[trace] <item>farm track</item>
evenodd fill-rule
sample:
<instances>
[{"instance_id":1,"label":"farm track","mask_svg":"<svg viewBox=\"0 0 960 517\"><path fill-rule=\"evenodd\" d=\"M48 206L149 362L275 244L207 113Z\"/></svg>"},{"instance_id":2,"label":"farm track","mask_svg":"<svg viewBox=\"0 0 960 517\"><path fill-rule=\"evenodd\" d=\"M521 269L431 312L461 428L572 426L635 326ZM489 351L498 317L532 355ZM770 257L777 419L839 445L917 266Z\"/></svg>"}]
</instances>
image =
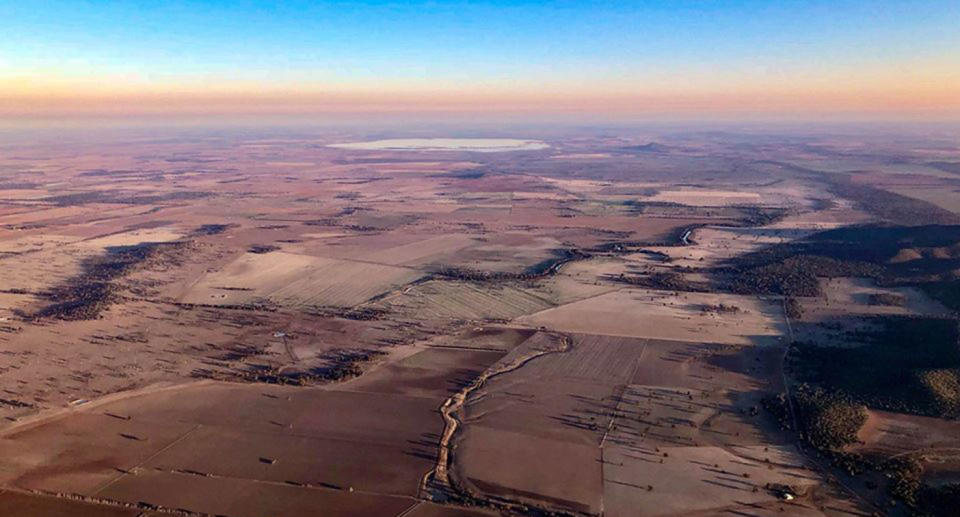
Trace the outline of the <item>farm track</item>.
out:
<instances>
[{"instance_id":1,"label":"farm track","mask_svg":"<svg viewBox=\"0 0 960 517\"><path fill-rule=\"evenodd\" d=\"M211 384L216 382L208 379L202 379L170 384L164 383L149 385L142 388L116 392L76 405L56 408L49 411L43 411L34 415L20 419L5 428L0 428L0 438L8 436L13 433L43 425L77 413L87 411L107 404L145 395L182 390L188 388Z\"/></svg>"},{"instance_id":2,"label":"farm track","mask_svg":"<svg viewBox=\"0 0 960 517\"><path fill-rule=\"evenodd\" d=\"M815 466L846 493L876 512L881 510L879 506L841 479L842 471L818 460L801 442L797 435L794 443L794 447L800 457L805 458ZM779 366L781 379L787 402L792 424L791 432L795 434L800 432L799 422L791 394L789 381L786 371L786 365L789 355L790 348L794 341L794 335L786 305L786 298L781 298L784 318L788 332L789 341L784 347Z\"/></svg>"},{"instance_id":3,"label":"farm track","mask_svg":"<svg viewBox=\"0 0 960 517\"><path fill-rule=\"evenodd\" d=\"M318 258L346 262L350 262L364 264L387 267L405 269L425 274L422 268L421 268L399 264L392 264L384 262L367 260L355 258L339 258L320 255L309 255Z\"/></svg>"},{"instance_id":4,"label":"farm track","mask_svg":"<svg viewBox=\"0 0 960 517\"><path fill-rule=\"evenodd\" d=\"M605 465L604 450L604 446L610 433L615 429L617 418L621 413L621 405L623 404L624 394L628 390L628 385L623 385L617 394L616 403L609 422L604 432L598 445L601 465ZM635 378L636 374L640 367L643 357L646 352L648 343L645 341L640 354L635 361L630 375L630 379ZM600 515L604 515L604 491L600 492ZM604 481L603 468L601 468L601 485Z\"/></svg>"}]
</instances>

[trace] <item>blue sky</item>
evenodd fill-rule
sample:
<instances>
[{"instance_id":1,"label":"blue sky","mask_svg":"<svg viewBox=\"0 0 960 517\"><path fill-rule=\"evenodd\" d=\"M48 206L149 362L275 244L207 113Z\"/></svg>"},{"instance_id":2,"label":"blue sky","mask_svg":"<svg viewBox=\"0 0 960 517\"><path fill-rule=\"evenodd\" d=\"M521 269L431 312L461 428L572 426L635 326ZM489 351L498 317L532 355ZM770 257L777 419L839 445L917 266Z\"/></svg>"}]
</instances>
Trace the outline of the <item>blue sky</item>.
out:
<instances>
[{"instance_id":1,"label":"blue sky","mask_svg":"<svg viewBox=\"0 0 960 517\"><path fill-rule=\"evenodd\" d=\"M0 49L0 76L34 79L57 77L114 80L126 78L148 83L253 81L258 83L311 81L372 87L383 81L408 82L426 90L435 84L454 89L473 81L496 83L500 86L550 84L555 89L601 90L611 85L628 90L635 86L695 83L720 88L740 80L810 81L816 75L839 81L877 69L929 67L922 80L936 80L938 70L960 65L960 2L935 0L920 2L882 1L609 1L366 2L164 1L34 1L24 2L0 1L0 19L4 20Z\"/></svg>"}]
</instances>

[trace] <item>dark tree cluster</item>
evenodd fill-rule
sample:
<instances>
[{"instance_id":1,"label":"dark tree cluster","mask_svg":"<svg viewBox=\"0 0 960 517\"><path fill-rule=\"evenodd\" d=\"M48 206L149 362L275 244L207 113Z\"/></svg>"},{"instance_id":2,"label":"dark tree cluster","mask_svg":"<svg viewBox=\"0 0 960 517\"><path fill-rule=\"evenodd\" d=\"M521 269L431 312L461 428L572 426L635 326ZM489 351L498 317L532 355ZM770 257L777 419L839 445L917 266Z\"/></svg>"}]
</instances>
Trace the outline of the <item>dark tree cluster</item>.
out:
<instances>
[{"instance_id":1,"label":"dark tree cluster","mask_svg":"<svg viewBox=\"0 0 960 517\"><path fill-rule=\"evenodd\" d=\"M960 331L957 320L945 318L890 316L872 318L869 322L880 329L874 332L865 332L860 336L867 344L854 347L831 347L800 343L791 350L791 359L797 367L800 378L829 390L839 392L871 407L907 413L950 418L960 418Z\"/></svg>"},{"instance_id":2,"label":"dark tree cluster","mask_svg":"<svg viewBox=\"0 0 960 517\"><path fill-rule=\"evenodd\" d=\"M801 240L774 246L730 260L718 269L726 288L734 292L748 294L777 294L789 296L816 296L820 294L818 278L847 277L869 277L884 286L914 286L920 288L949 307L960 311L960 225L930 225L913 227L868 225L842 228L818 233Z\"/></svg>"},{"instance_id":3,"label":"dark tree cluster","mask_svg":"<svg viewBox=\"0 0 960 517\"><path fill-rule=\"evenodd\" d=\"M892 306L901 307L905 305L906 301L905 297L901 295L892 293L874 293L869 295L868 302L870 305L883 306Z\"/></svg>"},{"instance_id":4,"label":"dark tree cluster","mask_svg":"<svg viewBox=\"0 0 960 517\"><path fill-rule=\"evenodd\" d=\"M280 250L281 248L275 245L266 245L256 244L248 247L248 252L256 254L264 254Z\"/></svg>"},{"instance_id":5,"label":"dark tree cluster","mask_svg":"<svg viewBox=\"0 0 960 517\"><path fill-rule=\"evenodd\" d=\"M64 320L86 320L99 318L102 311L116 301L118 290L115 282L148 260L155 259L177 261L176 252L189 243L182 241L168 243L147 243L131 246L110 247L105 254L87 259L81 265L82 273L42 295L52 303L27 317L32 318L54 318Z\"/></svg>"},{"instance_id":6,"label":"dark tree cluster","mask_svg":"<svg viewBox=\"0 0 960 517\"><path fill-rule=\"evenodd\" d=\"M608 280L621 283L658 290L685 292L710 292L711 286L705 283L690 281L681 272L675 271L659 271L644 275L610 275L606 277Z\"/></svg>"},{"instance_id":7,"label":"dark tree cluster","mask_svg":"<svg viewBox=\"0 0 960 517\"><path fill-rule=\"evenodd\" d=\"M950 211L928 202L912 198L863 184L854 183L844 176L833 176L828 184L831 191L840 197L852 200L863 210L876 216L881 219L897 225L912 226L934 224L953 225L960 224L960 216Z\"/></svg>"},{"instance_id":8,"label":"dark tree cluster","mask_svg":"<svg viewBox=\"0 0 960 517\"><path fill-rule=\"evenodd\" d=\"M857 442L857 434L867 419L866 407L841 394L807 386L800 386L794 395L801 434L810 444L822 450L838 449Z\"/></svg>"}]
</instances>

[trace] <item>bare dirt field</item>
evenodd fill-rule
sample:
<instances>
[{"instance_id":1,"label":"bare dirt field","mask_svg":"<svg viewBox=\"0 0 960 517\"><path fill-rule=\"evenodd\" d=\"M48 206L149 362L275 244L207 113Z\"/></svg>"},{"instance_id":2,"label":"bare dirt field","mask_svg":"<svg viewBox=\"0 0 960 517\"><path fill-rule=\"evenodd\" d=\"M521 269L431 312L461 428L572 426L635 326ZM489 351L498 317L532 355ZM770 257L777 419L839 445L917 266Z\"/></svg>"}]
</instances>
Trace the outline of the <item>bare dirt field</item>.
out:
<instances>
[{"instance_id":1,"label":"bare dirt field","mask_svg":"<svg viewBox=\"0 0 960 517\"><path fill-rule=\"evenodd\" d=\"M712 342L734 344L769 344L777 341L782 334L782 311L778 303L731 295L700 293L676 293L639 289L622 289L519 318L517 322L532 326L541 326L571 332L590 332L607 335L686 341L705 341L707 334ZM703 308L718 304L739 307L738 312L719 314Z\"/></svg>"},{"instance_id":2,"label":"bare dirt field","mask_svg":"<svg viewBox=\"0 0 960 517\"><path fill-rule=\"evenodd\" d=\"M469 282L443 281L431 281L404 289L401 293L386 297L374 304L383 307L389 311L404 315L417 315L435 319L494 320L509 320L519 316L536 312L551 306L551 302L538 295L536 291L520 285L501 284L497 285L488 285Z\"/></svg>"},{"instance_id":3,"label":"bare dirt field","mask_svg":"<svg viewBox=\"0 0 960 517\"><path fill-rule=\"evenodd\" d=\"M588 513L632 515L640 505L644 514L671 515L702 510L777 503L763 487L769 482L811 487L820 483L802 458L772 430L770 423L754 412L762 394L778 385L778 352L771 347L700 346L683 343L580 334L572 336L570 351L540 357L522 369L485 384L467 403L464 416L466 428L457 446L456 463L462 482L473 490L524 500L530 504ZM688 491L704 491L711 496L693 501L679 496Z\"/></svg>"},{"instance_id":4,"label":"bare dirt field","mask_svg":"<svg viewBox=\"0 0 960 517\"><path fill-rule=\"evenodd\" d=\"M319 306L350 307L360 304L373 297L420 278L422 274L418 271L371 263L336 260L279 252L265 253L247 253L217 272L203 277L179 300L184 303L211 305L246 305L261 301L287 307L304 307Z\"/></svg>"}]
</instances>

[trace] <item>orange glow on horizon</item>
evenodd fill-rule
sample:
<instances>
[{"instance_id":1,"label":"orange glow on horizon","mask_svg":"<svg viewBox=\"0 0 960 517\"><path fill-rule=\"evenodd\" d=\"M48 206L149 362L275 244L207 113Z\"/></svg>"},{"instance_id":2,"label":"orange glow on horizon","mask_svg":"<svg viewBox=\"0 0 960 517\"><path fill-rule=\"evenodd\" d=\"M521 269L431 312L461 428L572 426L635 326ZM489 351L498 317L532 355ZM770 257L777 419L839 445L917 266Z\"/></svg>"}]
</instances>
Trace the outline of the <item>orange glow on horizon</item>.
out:
<instances>
[{"instance_id":1,"label":"orange glow on horizon","mask_svg":"<svg viewBox=\"0 0 960 517\"><path fill-rule=\"evenodd\" d=\"M43 117L101 115L216 115L333 113L480 112L559 113L625 116L655 113L716 114L742 112L771 113L826 113L830 112L905 113L923 116L960 112L960 71L930 67L911 73L894 70L846 76L841 75L786 79L729 76L705 81L696 78L606 81L598 84L480 82L472 84L408 82L394 81L376 85L343 83L227 81L215 82L153 81L121 77L107 78L23 77L0 80L0 117Z\"/></svg>"}]
</instances>

